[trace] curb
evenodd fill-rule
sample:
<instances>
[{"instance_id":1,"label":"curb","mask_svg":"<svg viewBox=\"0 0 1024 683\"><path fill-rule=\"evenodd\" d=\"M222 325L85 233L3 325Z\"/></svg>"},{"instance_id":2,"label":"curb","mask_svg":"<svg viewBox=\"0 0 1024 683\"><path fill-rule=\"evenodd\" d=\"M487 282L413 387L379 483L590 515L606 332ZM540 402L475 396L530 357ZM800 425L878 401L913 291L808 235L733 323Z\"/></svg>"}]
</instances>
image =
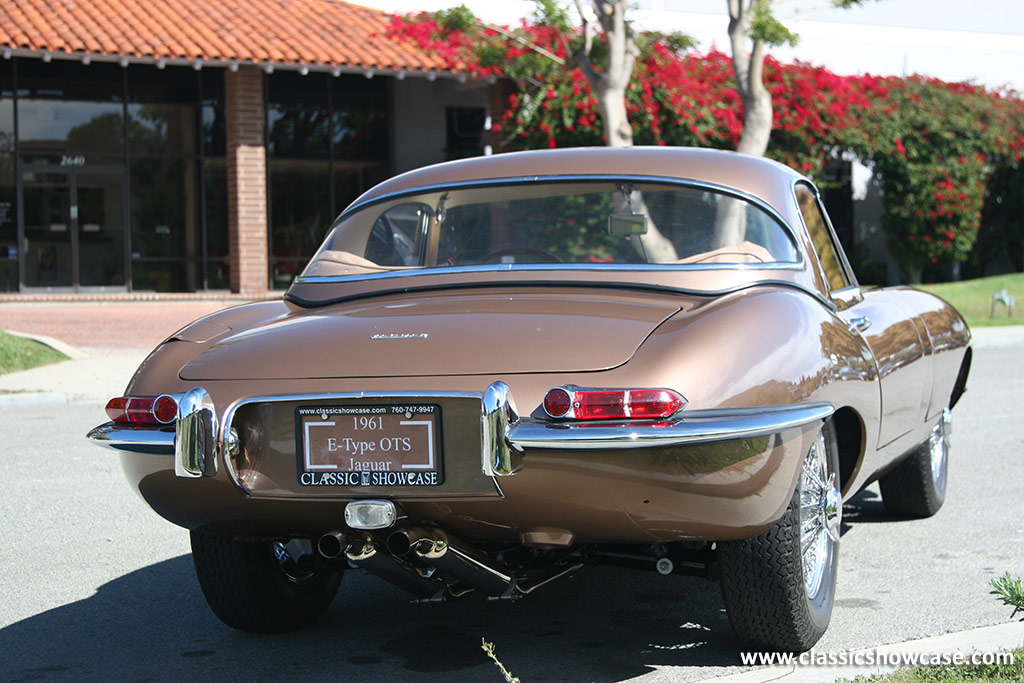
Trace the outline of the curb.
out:
<instances>
[{"instance_id":1,"label":"curb","mask_svg":"<svg viewBox=\"0 0 1024 683\"><path fill-rule=\"evenodd\" d=\"M0 394L0 409L5 409L11 407L38 407L43 406L66 405L71 402L67 394L58 392L18 392L14 393L6 393Z\"/></svg>"},{"instance_id":2,"label":"curb","mask_svg":"<svg viewBox=\"0 0 1024 683\"><path fill-rule=\"evenodd\" d=\"M71 360L79 360L89 358L87 354L76 348L57 339L47 336L18 332L4 329L0 331L12 336L32 340L45 345L65 355Z\"/></svg>"}]
</instances>

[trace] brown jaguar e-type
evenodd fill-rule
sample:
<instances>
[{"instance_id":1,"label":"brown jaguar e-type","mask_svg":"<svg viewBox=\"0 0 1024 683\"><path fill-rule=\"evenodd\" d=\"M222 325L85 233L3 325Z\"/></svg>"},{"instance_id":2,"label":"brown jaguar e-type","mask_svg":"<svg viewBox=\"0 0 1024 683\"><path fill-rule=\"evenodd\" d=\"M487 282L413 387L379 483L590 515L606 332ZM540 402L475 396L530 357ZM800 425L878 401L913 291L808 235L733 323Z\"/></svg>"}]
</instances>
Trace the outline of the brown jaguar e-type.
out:
<instances>
[{"instance_id":1,"label":"brown jaguar e-type","mask_svg":"<svg viewBox=\"0 0 1024 683\"><path fill-rule=\"evenodd\" d=\"M743 644L793 652L811 648L827 627L833 603L843 499L878 479L887 510L910 518L932 515L945 494L950 411L964 390L971 359L969 330L956 310L934 296L908 288L861 290L834 235L816 189L806 178L775 162L721 151L658 148L559 150L508 154L436 165L398 176L365 193L338 218L320 249L281 300L249 304L210 315L175 333L150 355L89 438L118 450L128 477L158 514L190 530L197 577L212 610L229 626L257 632L290 629L311 623L329 606L345 569L362 568L427 600L475 592L493 597L518 598L589 562L623 563L660 572L717 575L732 628Z\"/></svg>"}]
</instances>

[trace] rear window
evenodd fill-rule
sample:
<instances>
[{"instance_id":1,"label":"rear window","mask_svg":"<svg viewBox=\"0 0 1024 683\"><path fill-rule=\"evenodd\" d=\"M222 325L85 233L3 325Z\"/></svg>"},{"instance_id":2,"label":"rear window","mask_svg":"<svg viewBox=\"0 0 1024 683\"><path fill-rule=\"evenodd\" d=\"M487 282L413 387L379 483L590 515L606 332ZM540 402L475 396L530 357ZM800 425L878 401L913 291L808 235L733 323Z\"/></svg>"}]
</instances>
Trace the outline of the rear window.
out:
<instances>
[{"instance_id":1,"label":"rear window","mask_svg":"<svg viewBox=\"0 0 1024 683\"><path fill-rule=\"evenodd\" d=\"M346 215L335 225L302 276L306 277L346 275L410 269L508 264L658 264L684 267L733 266L792 263L800 260L791 236L774 215L752 201L705 188L669 184L596 182L534 183L442 190L371 205Z\"/></svg>"}]
</instances>

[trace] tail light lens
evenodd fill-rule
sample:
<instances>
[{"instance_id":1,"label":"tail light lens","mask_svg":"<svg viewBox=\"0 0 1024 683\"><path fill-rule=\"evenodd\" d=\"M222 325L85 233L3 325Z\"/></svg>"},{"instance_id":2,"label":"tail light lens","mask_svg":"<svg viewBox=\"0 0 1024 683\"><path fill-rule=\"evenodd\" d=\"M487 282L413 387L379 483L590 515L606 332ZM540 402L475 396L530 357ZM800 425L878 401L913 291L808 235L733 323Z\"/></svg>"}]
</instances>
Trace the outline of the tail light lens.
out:
<instances>
[{"instance_id":1,"label":"tail light lens","mask_svg":"<svg viewBox=\"0 0 1024 683\"><path fill-rule=\"evenodd\" d=\"M668 418L686 405L686 398L671 389L591 389L575 387L555 387L548 392L544 400L544 409L550 417L583 420L650 420Z\"/></svg>"},{"instance_id":2,"label":"tail light lens","mask_svg":"<svg viewBox=\"0 0 1024 683\"><path fill-rule=\"evenodd\" d=\"M176 419L178 411L178 403L175 397L166 394L156 397L117 397L109 400L105 409L109 418L116 423L138 425L164 425L172 423Z\"/></svg>"}]
</instances>

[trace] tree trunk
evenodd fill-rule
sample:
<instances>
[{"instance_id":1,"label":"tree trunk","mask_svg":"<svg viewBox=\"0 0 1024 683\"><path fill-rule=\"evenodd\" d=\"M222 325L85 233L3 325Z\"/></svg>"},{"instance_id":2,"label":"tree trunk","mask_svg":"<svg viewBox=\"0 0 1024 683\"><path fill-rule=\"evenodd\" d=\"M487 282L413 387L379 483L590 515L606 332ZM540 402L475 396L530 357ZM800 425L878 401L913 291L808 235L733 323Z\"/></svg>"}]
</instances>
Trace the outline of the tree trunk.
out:
<instances>
[{"instance_id":1,"label":"tree trunk","mask_svg":"<svg viewBox=\"0 0 1024 683\"><path fill-rule=\"evenodd\" d=\"M773 117L771 96L763 82L763 68L765 53L765 42L759 39L752 40L751 52L747 53L747 43L750 39L753 16L753 5L767 0L728 0L730 19L728 31L730 39L737 90L744 107L744 128L737 148L738 152L759 156L763 156L767 149L771 131Z\"/></svg>"},{"instance_id":2,"label":"tree trunk","mask_svg":"<svg viewBox=\"0 0 1024 683\"><path fill-rule=\"evenodd\" d=\"M608 87L597 89L600 113L604 124L607 138L607 146L614 147L633 147L633 140L631 126L627 118L624 88L619 89Z\"/></svg>"}]
</instances>

